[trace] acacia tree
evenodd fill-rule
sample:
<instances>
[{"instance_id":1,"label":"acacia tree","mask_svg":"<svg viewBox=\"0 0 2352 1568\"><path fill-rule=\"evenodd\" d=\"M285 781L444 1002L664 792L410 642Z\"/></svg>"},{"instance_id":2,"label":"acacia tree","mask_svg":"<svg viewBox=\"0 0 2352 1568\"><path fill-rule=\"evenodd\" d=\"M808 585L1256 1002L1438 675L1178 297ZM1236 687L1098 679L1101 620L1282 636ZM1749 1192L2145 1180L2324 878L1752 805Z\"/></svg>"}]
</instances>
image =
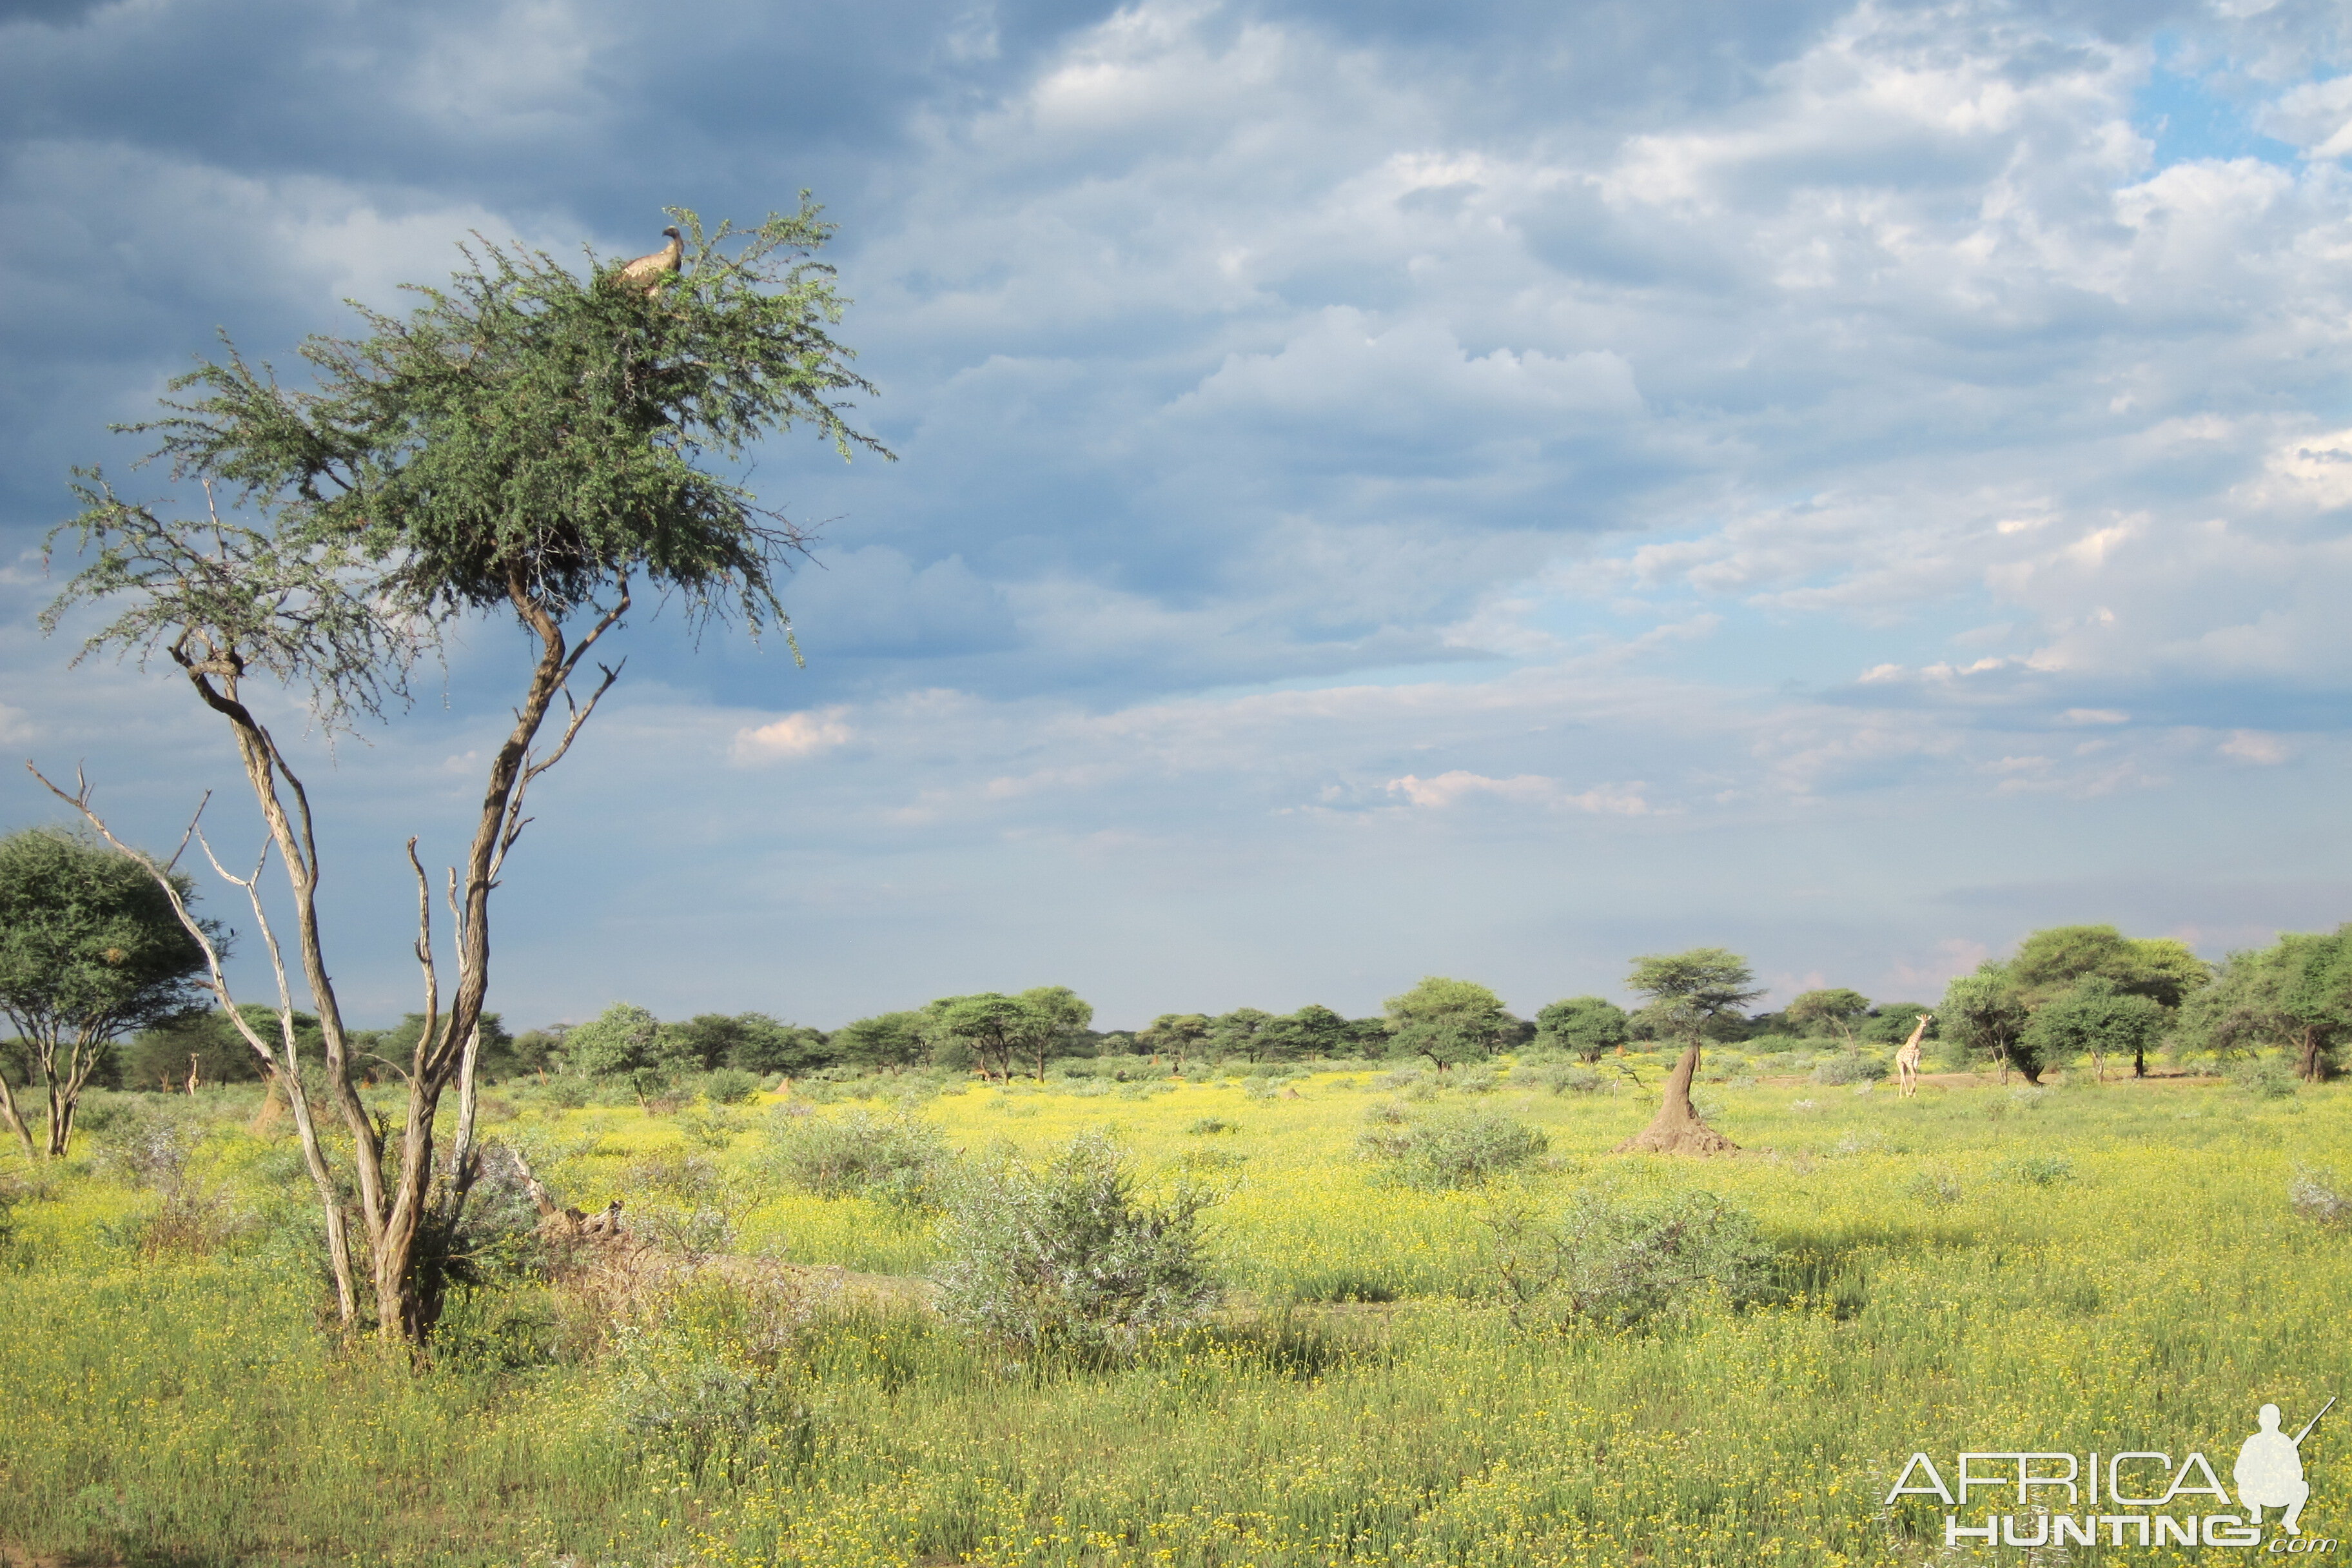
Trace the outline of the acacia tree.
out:
<instances>
[{"instance_id":1,"label":"acacia tree","mask_svg":"<svg viewBox=\"0 0 2352 1568\"><path fill-rule=\"evenodd\" d=\"M1397 1050L1426 1057L1440 1073L1461 1062L1483 1058L1499 1049L1513 1026L1499 997L1484 984L1430 975L1408 991L1385 1000L1384 1009Z\"/></svg>"},{"instance_id":2,"label":"acacia tree","mask_svg":"<svg viewBox=\"0 0 2352 1568\"><path fill-rule=\"evenodd\" d=\"M688 236L687 265L672 278L625 282L593 258L584 276L542 254L480 242L446 289L416 289L422 303L402 318L359 307L368 334L304 342L314 386L298 391L229 352L174 383L163 419L130 428L153 437L174 479L204 484L207 516L193 522L119 496L97 469L81 472L79 539L94 556L47 616L88 600L127 605L85 648L168 655L230 728L292 894L301 967L320 1024L327 1089L355 1147L351 1164L381 1331L422 1341L438 1307L434 1240L456 1225L475 1173L473 1080L490 961L489 895L523 827L530 784L562 758L619 671L610 665L583 697L572 682L646 586L680 604L689 622L784 626L775 582L806 536L709 464L737 465L771 431L813 424L844 455L881 447L846 423L840 394L870 389L827 331L842 313L830 270L810 258L832 230L804 196L799 210L741 232L670 209ZM315 900L320 869L307 792L238 688L255 670L302 688L329 725L402 694L408 664L452 621L475 614L513 617L534 655L511 728L491 754L471 843L446 879L457 973L444 1019L430 928L430 888L412 840L426 1020L407 1056L405 1115L388 1136L360 1102L350 1041L328 976ZM460 1100L450 1160L436 1163L436 1115L453 1083ZM216 485L258 524L222 519L209 503ZM282 1062L249 1036L274 1072L298 1084L288 1031ZM560 700L565 716L550 742L541 733Z\"/></svg>"},{"instance_id":3,"label":"acacia tree","mask_svg":"<svg viewBox=\"0 0 2352 1568\"><path fill-rule=\"evenodd\" d=\"M1035 1015L1020 999L993 992L935 999L923 1009L926 1031L937 1043L957 1043L971 1050L984 1076L1008 1082L1013 1056L1026 1046Z\"/></svg>"},{"instance_id":4,"label":"acacia tree","mask_svg":"<svg viewBox=\"0 0 2352 1568\"><path fill-rule=\"evenodd\" d=\"M0 839L0 1012L15 1025L46 1093L45 1153L53 1160L67 1154L80 1094L118 1036L177 1019L191 1011L201 993L205 952L180 922L172 900L140 867L100 845L56 829L31 828ZM4 1075L0 1075L0 1115L29 1159L36 1152L31 1133ZM176 889L186 898L191 885L182 877Z\"/></svg>"},{"instance_id":5,"label":"acacia tree","mask_svg":"<svg viewBox=\"0 0 2352 1568\"><path fill-rule=\"evenodd\" d=\"M1211 1019L1201 1014L1162 1014L1135 1035L1136 1045L1155 1055L1167 1054L1173 1058L1173 1069L1176 1076L1182 1076L1185 1056L1198 1048L1212 1028Z\"/></svg>"},{"instance_id":6,"label":"acacia tree","mask_svg":"<svg viewBox=\"0 0 2352 1568\"><path fill-rule=\"evenodd\" d=\"M1801 1026L1826 1026L1835 1031L1849 1046L1853 1044L1855 1022L1870 1011L1870 999L1849 988L1831 988L1810 991L1793 999L1782 1012L1787 1020Z\"/></svg>"},{"instance_id":7,"label":"acacia tree","mask_svg":"<svg viewBox=\"0 0 2352 1568\"><path fill-rule=\"evenodd\" d=\"M1700 1060L1705 1030L1717 1020L1732 1016L1762 994L1745 959L1722 948L1701 948L1678 953L1636 957L1627 981L1630 989L1652 998L1646 1012L1685 1037L1687 1043L1667 1081L1659 1110L1648 1127L1618 1145L1619 1152L1730 1152L1735 1146L1697 1115L1688 1093Z\"/></svg>"}]
</instances>

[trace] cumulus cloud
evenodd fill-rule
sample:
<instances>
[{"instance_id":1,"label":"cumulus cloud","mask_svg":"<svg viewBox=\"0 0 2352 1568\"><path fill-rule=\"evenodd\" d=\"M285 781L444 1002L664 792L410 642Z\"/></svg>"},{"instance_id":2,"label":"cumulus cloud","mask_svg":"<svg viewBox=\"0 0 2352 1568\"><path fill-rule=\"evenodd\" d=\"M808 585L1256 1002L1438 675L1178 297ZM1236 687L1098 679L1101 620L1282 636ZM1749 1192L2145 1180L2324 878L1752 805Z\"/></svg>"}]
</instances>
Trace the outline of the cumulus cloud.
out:
<instances>
[{"instance_id":1,"label":"cumulus cloud","mask_svg":"<svg viewBox=\"0 0 2352 1568\"><path fill-rule=\"evenodd\" d=\"M803 758L845 744L853 735L845 721L846 708L836 707L819 710L793 713L765 724L742 728L736 732L730 752L734 761L745 764Z\"/></svg>"}]
</instances>

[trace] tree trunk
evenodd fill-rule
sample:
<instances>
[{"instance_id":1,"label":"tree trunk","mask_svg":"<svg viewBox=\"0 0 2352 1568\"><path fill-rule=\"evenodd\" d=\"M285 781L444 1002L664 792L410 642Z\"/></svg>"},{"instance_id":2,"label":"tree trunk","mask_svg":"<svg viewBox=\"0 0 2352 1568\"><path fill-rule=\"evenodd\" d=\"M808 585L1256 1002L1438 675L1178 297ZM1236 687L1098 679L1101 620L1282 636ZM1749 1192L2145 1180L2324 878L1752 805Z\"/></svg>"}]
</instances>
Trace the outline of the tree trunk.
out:
<instances>
[{"instance_id":1,"label":"tree trunk","mask_svg":"<svg viewBox=\"0 0 2352 1568\"><path fill-rule=\"evenodd\" d=\"M37 1158L35 1144L16 1104L13 1089L6 1080L5 1072L0 1072L0 1121L4 1121L16 1138L27 1161L31 1162Z\"/></svg>"},{"instance_id":2,"label":"tree trunk","mask_svg":"<svg viewBox=\"0 0 2352 1568\"><path fill-rule=\"evenodd\" d=\"M1696 1041L1687 1046L1668 1079L1660 1109L1646 1129L1619 1144L1614 1152L1709 1154L1737 1152L1738 1146L1698 1117L1690 1100L1690 1086L1700 1060L1701 1046Z\"/></svg>"}]
</instances>

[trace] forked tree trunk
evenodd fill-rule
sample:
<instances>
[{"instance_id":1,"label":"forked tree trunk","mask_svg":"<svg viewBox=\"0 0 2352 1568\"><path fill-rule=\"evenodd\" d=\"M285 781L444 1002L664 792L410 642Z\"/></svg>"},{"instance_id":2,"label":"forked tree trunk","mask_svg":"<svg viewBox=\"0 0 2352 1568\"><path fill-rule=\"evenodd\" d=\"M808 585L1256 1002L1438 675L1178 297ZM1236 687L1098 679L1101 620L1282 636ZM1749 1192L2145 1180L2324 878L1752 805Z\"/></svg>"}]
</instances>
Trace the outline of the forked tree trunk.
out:
<instances>
[{"instance_id":1,"label":"forked tree trunk","mask_svg":"<svg viewBox=\"0 0 2352 1568\"><path fill-rule=\"evenodd\" d=\"M1623 1141L1614 1152L1709 1154L1737 1152L1738 1146L1698 1117L1690 1100L1690 1086L1700 1059L1701 1046L1695 1042L1685 1048L1667 1081L1661 1107L1650 1124L1641 1132Z\"/></svg>"}]
</instances>

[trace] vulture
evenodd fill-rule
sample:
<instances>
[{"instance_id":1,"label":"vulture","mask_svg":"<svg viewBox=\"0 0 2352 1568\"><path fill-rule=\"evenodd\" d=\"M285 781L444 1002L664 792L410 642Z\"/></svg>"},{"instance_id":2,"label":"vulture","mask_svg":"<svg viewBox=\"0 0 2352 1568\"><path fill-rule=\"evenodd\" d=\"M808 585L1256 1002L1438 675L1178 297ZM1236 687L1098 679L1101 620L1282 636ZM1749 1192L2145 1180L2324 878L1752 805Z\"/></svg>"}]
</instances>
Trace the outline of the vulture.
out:
<instances>
[{"instance_id":1,"label":"vulture","mask_svg":"<svg viewBox=\"0 0 2352 1568\"><path fill-rule=\"evenodd\" d=\"M678 227L669 226L660 231L668 238L668 244L662 249L630 261L618 269L616 276L620 281L643 284L648 294L655 292L666 279L677 274L681 268L683 253L682 238Z\"/></svg>"}]
</instances>

